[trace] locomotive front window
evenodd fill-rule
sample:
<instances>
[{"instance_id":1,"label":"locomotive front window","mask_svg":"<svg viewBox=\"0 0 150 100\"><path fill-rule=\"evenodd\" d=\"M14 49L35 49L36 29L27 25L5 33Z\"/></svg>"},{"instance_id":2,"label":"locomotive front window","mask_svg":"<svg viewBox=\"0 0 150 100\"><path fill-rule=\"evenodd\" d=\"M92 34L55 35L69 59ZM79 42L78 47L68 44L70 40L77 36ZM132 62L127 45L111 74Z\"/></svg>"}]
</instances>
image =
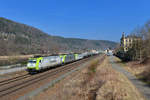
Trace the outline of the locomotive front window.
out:
<instances>
[{"instance_id":1,"label":"locomotive front window","mask_svg":"<svg viewBox=\"0 0 150 100\"><path fill-rule=\"evenodd\" d=\"M36 63L36 61L29 61L29 63Z\"/></svg>"}]
</instances>

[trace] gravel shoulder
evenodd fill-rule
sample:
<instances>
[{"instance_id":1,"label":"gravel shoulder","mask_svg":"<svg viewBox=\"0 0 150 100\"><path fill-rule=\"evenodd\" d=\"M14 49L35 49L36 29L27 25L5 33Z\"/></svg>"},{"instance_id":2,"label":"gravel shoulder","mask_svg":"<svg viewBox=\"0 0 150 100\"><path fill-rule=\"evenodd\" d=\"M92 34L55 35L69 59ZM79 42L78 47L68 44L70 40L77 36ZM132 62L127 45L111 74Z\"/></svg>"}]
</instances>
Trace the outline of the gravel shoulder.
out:
<instances>
[{"instance_id":1,"label":"gravel shoulder","mask_svg":"<svg viewBox=\"0 0 150 100\"><path fill-rule=\"evenodd\" d=\"M109 60L112 66L112 68L120 72L121 73L122 73L131 81L133 85L135 85L136 88L143 94L146 99L146 100L150 100L150 87L145 83L137 79L136 76L135 76L129 72L124 69L119 63L118 65L115 59L115 57L111 56L110 55Z\"/></svg>"}]
</instances>

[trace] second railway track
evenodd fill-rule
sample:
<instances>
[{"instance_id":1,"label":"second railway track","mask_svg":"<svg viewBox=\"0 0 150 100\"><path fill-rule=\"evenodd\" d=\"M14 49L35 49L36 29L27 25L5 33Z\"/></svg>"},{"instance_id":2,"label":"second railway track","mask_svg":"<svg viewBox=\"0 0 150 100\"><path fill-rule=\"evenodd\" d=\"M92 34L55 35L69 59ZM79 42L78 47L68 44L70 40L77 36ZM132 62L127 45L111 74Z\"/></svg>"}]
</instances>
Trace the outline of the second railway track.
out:
<instances>
[{"instance_id":1,"label":"second railway track","mask_svg":"<svg viewBox=\"0 0 150 100\"><path fill-rule=\"evenodd\" d=\"M13 82L26 78L30 76L29 74L25 74L23 75L22 75L15 77L3 80L4 81L0 81L0 88L2 86L10 83Z\"/></svg>"}]
</instances>

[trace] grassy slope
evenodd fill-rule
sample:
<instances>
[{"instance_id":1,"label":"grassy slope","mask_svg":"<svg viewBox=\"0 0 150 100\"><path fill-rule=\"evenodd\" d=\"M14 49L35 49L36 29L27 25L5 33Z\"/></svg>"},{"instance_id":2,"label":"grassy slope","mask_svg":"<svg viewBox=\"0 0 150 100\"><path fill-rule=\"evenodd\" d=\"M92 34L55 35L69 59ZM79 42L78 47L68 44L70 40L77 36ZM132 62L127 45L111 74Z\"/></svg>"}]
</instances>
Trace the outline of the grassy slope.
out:
<instances>
[{"instance_id":1,"label":"grassy slope","mask_svg":"<svg viewBox=\"0 0 150 100\"><path fill-rule=\"evenodd\" d=\"M132 74L136 76L136 77L144 82L145 82L150 85L150 63L148 62L144 64L145 63L139 63L139 61L132 61L124 63L118 58L116 58L116 59L120 65L124 67L127 71L131 72Z\"/></svg>"}]
</instances>

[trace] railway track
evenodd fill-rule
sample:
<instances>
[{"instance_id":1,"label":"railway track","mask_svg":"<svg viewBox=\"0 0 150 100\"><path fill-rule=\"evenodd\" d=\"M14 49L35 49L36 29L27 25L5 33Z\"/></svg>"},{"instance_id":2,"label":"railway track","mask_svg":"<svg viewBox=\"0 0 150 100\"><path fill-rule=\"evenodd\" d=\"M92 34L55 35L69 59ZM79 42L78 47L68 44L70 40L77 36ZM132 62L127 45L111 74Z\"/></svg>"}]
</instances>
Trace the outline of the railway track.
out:
<instances>
[{"instance_id":1,"label":"railway track","mask_svg":"<svg viewBox=\"0 0 150 100\"><path fill-rule=\"evenodd\" d=\"M2 86L10 83L16 81L29 77L31 76L29 74L25 74L23 75L22 75L15 77L3 80L4 81L0 81L0 88Z\"/></svg>"},{"instance_id":2,"label":"railway track","mask_svg":"<svg viewBox=\"0 0 150 100\"><path fill-rule=\"evenodd\" d=\"M54 69L46 71L45 72L33 75L27 74L15 77L10 79L5 79L7 80L0 81L0 97L2 98L6 98L4 97L8 96L13 93L17 91L25 88L29 86L35 84L33 83L37 83L52 77L53 76L57 75L58 74L67 72L74 69L75 68L82 63L83 63L97 56L93 56L93 57L86 58L82 60L68 64Z\"/></svg>"}]
</instances>

